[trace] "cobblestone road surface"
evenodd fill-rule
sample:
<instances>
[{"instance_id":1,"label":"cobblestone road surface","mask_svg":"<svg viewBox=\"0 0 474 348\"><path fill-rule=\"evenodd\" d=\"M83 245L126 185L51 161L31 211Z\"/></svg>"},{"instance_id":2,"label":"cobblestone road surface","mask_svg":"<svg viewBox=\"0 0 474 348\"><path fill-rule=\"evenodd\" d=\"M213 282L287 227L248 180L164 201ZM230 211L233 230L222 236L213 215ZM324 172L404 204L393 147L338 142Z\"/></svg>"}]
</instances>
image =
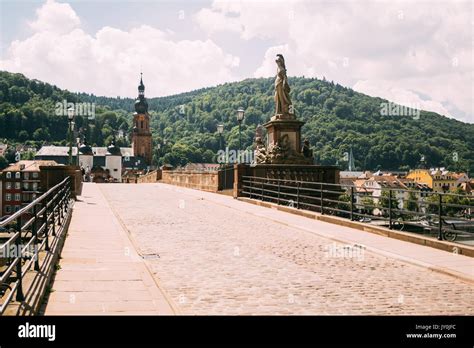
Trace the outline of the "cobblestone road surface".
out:
<instances>
[{"instance_id":1,"label":"cobblestone road surface","mask_svg":"<svg viewBox=\"0 0 474 348\"><path fill-rule=\"evenodd\" d=\"M146 260L162 286L175 302L183 314L351 314L367 315L394 314L474 314L473 285L452 277L357 248L348 249L326 238L258 216L258 210L267 208L255 207L257 215L238 210L243 203L229 198L224 205L194 191L162 184L114 185L103 184L99 186L113 209L133 236L138 251ZM301 217L302 226L306 218ZM326 225L321 221L321 229Z\"/></svg>"}]
</instances>

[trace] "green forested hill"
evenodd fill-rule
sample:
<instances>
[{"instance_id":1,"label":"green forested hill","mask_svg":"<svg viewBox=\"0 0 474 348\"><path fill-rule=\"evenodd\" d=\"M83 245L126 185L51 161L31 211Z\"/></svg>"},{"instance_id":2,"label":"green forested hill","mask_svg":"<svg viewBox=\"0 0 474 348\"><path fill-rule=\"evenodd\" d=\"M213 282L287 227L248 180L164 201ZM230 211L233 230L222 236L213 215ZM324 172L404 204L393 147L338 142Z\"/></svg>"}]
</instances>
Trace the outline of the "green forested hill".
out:
<instances>
[{"instance_id":1,"label":"green forested hill","mask_svg":"<svg viewBox=\"0 0 474 348\"><path fill-rule=\"evenodd\" d=\"M309 138L319 164L339 164L344 167L343 155L352 145L357 167L364 169L405 169L417 167L422 154L428 166L445 166L455 170L474 170L474 124L468 124L433 113L422 111L419 120L409 116L381 116L380 104L388 101L365 95L331 82L305 78L290 78L291 94L297 117L307 122L303 128L303 136ZM244 146L251 148L256 126L265 123L273 113L273 79L249 79L242 81L167 97L148 98L154 142L161 144L161 148L155 147L155 163L183 164L188 161L199 162L212 161L219 146L219 138L216 132L217 123L224 123L224 146L238 148L238 125L236 121L236 108L243 106L246 111L242 132ZM37 81L29 80L19 74L0 72L0 137L15 141L57 142L64 141L68 121L53 114L54 103L61 100L95 102L97 116L94 121L78 120L91 143L102 145L108 142L114 130L121 129L128 133L133 109L133 98L107 98L84 94L74 94ZM126 145L128 141L122 140L122 145ZM146 89L147 96L152 92Z\"/></svg>"}]
</instances>

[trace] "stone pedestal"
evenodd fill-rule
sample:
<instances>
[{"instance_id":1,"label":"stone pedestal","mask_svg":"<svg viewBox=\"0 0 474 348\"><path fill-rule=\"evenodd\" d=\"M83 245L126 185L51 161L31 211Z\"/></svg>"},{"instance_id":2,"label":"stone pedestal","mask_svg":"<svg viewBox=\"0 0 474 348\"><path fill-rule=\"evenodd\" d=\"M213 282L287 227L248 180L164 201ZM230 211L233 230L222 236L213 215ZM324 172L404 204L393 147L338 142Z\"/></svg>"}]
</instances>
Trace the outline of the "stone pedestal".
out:
<instances>
[{"instance_id":1,"label":"stone pedestal","mask_svg":"<svg viewBox=\"0 0 474 348\"><path fill-rule=\"evenodd\" d=\"M280 115L274 115L270 121L264 124L264 126L267 130L267 142L266 147L270 148L276 145L282 146L282 142L287 136L288 147L291 152L300 153L301 151L301 127L303 126L304 122L295 119L285 118Z\"/></svg>"},{"instance_id":2,"label":"stone pedestal","mask_svg":"<svg viewBox=\"0 0 474 348\"><path fill-rule=\"evenodd\" d=\"M304 156L301 151L301 128L304 124L304 122L296 120L293 115L275 115L264 126L267 130L267 141L266 146L261 143L256 143L256 162L267 164L313 164L313 156Z\"/></svg>"},{"instance_id":3,"label":"stone pedestal","mask_svg":"<svg viewBox=\"0 0 474 348\"><path fill-rule=\"evenodd\" d=\"M249 176L267 179L269 181L276 179L294 181L311 182L333 184L339 184L339 174L340 170L338 166L307 165L301 164L258 164L254 166L243 164L236 164L234 167L234 188L233 192L234 198L245 196L242 192L243 188L243 176ZM329 186L325 189L332 190L336 189L332 186Z\"/></svg>"}]
</instances>

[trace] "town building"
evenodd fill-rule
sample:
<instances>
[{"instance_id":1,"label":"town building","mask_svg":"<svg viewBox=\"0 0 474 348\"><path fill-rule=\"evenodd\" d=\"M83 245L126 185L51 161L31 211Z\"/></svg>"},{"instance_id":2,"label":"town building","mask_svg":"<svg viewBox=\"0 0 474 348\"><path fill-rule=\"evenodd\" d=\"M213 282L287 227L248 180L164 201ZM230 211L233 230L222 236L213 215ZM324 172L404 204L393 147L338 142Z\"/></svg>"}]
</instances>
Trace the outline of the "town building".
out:
<instances>
[{"instance_id":1,"label":"town building","mask_svg":"<svg viewBox=\"0 0 474 348\"><path fill-rule=\"evenodd\" d=\"M384 191L392 190L392 196L397 202L397 209L404 209L404 204L410 197L410 192L415 196L417 200L421 200L429 194L432 190L428 185L418 183L412 179L405 177L404 173L400 172L395 175L391 172L386 173L379 171L373 173L369 171L361 172L341 172L340 183L346 188L346 194L350 194L352 189L355 194L355 201L356 205L363 204L364 200L370 199L374 205L379 205Z\"/></svg>"},{"instance_id":2,"label":"town building","mask_svg":"<svg viewBox=\"0 0 474 348\"><path fill-rule=\"evenodd\" d=\"M459 186L463 183L469 183L470 181L470 179L467 173L453 173L453 176L456 181L455 183L455 187L461 187Z\"/></svg>"},{"instance_id":3,"label":"town building","mask_svg":"<svg viewBox=\"0 0 474 348\"><path fill-rule=\"evenodd\" d=\"M72 147L72 160L73 164L78 164L86 173L94 175L94 173L99 175L95 177L101 182L110 179L115 182L121 182L121 177L124 170L147 170L147 165L143 158L133 156L133 152L131 147L119 147L113 140L108 147L92 147L85 141L77 147ZM65 146L43 146L36 154L35 159L42 160L53 160L60 164L68 165L69 159L69 147Z\"/></svg>"},{"instance_id":4,"label":"town building","mask_svg":"<svg viewBox=\"0 0 474 348\"><path fill-rule=\"evenodd\" d=\"M398 202L398 208L403 208L403 200L405 196L405 192L407 188L399 179L394 176L390 175L374 175L367 179L361 179L361 189L365 189L365 191L371 193L374 203L377 204L379 203L383 191L391 190L393 198Z\"/></svg>"},{"instance_id":5,"label":"town building","mask_svg":"<svg viewBox=\"0 0 474 348\"><path fill-rule=\"evenodd\" d=\"M445 192L456 189L456 183L457 179L452 172L449 171L444 168L433 168L431 169L416 169L409 172L406 178L412 179L416 182L421 184L425 184L434 191L439 192Z\"/></svg>"},{"instance_id":6,"label":"town building","mask_svg":"<svg viewBox=\"0 0 474 348\"><path fill-rule=\"evenodd\" d=\"M150 169L152 156L150 122L148 111L148 104L144 95L145 86L141 77L138 89L138 97L135 103L135 112L133 116L132 147L120 147L116 144L115 137L107 147L94 147L89 145L86 139L80 144L72 148L72 163L80 166L84 173L86 181L103 182L122 182L124 173L141 173ZM69 146L44 146L35 154L35 159L42 160L53 160L60 164L69 165Z\"/></svg>"},{"instance_id":7,"label":"town building","mask_svg":"<svg viewBox=\"0 0 474 348\"><path fill-rule=\"evenodd\" d=\"M474 196L474 181L469 181L467 182L463 182L459 184L458 183L458 187L462 189L468 195Z\"/></svg>"},{"instance_id":8,"label":"town building","mask_svg":"<svg viewBox=\"0 0 474 348\"><path fill-rule=\"evenodd\" d=\"M2 211L0 215L5 216L11 215L34 200L43 192L43 188L41 187L40 166L50 166L57 165L56 161L34 160L22 160L10 165L2 171L0 173L0 178L2 190L1 193L1 201Z\"/></svg>"}]
</instances>

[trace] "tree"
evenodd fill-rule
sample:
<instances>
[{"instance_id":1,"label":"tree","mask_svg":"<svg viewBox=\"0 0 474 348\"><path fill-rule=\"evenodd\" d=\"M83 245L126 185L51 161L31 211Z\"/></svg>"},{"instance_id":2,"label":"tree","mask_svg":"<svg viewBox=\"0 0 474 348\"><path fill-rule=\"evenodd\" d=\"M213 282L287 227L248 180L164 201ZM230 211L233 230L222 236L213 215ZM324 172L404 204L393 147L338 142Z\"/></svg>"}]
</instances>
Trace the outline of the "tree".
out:
<instances>
[{"instance_id":1,"label":"tree","mask_svg":"<svg viewBox=\"0 0 474 348\"><path fill-rule=\"evenodd\" d=\"M308 137L320 164L334 164L341 159L340 154L352 146L356 155L356 165L365 169L402 170L418 168L422 154L428 166L444 166L452 170L474 172L474 125L454 120L432 112L421 111L420 119L414 120L409 117L383 117L380 113L380 104L389 101L353 92L348 88L322 80L290 77L291 94L298 119L306 122L302 129L302 139ZM234 111L241 106L245 108L246 115L242 128L243 149L252 146L256 124L267 122L274 113L273 78L259 78L207 88L172 96L148 99L152 134L167 140L172 144L179 142L194 147L196 151L181 152L177 158L184 156L187 162L208 158L205 150L217 151L218 137L214 134L218 123L224 124L223 142L231 148L238 148L238 128ZM76 127L82 127L91 145L105 146L104 139L121 129L129 133L134 105L134 98L120 98L98 97L92 94L68 92L46 83L30 80L22 75L0 71L0 136L11 141L24 141L26 130L29 140L44 141L43 135L34 132L40 128L49 134L48 142L59 144L67 138L67 117L57 117L54 113L55 102L65 100L96 103L96 120L76 117ZM161 151L161 158L168 152ZM184 113L179 110L184 106Z\"/></svg>"},{"instance_id":2,"label":"tree","mask_svg":"<svg viewBox=\"0 0 474 348\"><path fill-rule=\"evenodd\" d=\"M404 206L403 208L410 211L417 212L419 211L418 200L416 194L411 189L408 193L407 198L408 199L404 200Z\"/></svg>"},{"instance_id":3,"label":"tree","mask_svg":"<svg viewBox=\"0 0 474 348\"><path fill-rule=\"evenodd\" d=\"M363 214L364 213L372 214L375 204L373 198L370 196L365 196L361 198L361 201L362 207L359 206L359 208Z\"/></svg>"},{"instance_id":4,"label":"tree","mask_svg":"<svg viewBox=\"0 0 474 348\"><path fill-rule=\"evenodd\" d=\"M1 170L5 169L8 165L8 162L5 157L1 156L0 157L0 170Z\"/></svg>"},{"instance_id":5,"label":"tree","mask_svg":"<svg viewBox=\"0 0 474 348\"><path fill-rule=\"evenodd\" d=\"M50 135L48 131L43 129L44 128L38 128L33 134L33 138L36 140L46 140L46 141L50 140Z\"/></svg>"},{"instance_id":6,"label":"tree","mask_svg":"<svg viewBox=\"0 0 474 348\"><path fill-rule=\"evenodd\" d=\"M433 193L426 197L424 201L425 202L426 212L433 214L437 214L439 210L439 193Z\"/></svg>"},{"instance_id":7,"label":"tree","mask_svg":"<svg viewBox=\"0 0 474 348\"><path fill-rule=\"evenodd\" d=\"M23 130L21 130L18 134L18 139L23 142L29 139L29 135L27 131Z\"/></svg>"},{"instance_id":8,"label":"tree","mask_svg":"<svg viewBox=\"0 0 474 348\"><path fill-rule=\"evenodd\" d=\"M389 190L382 190L382 191L381 195L379 199L378 206L381 208L386 208L388 209L390 205L390 195ZM395 196L395 192L393 191L392 191L391 204L391 208L394 209L398 209L398 204L397 200ZM384 209L384 214L389 212L388 211Z\"/></svg>"},{"instance_id":9,"label":"tree","mask_svg":"<svg viewBox=\"0 0 474 348\"><path fill-rule=\"evenodd\" d=\"M464 192L461 188L457 188L452 194L448 194L443 196L443 215L456 216L460 215L464 212L465 208L453 206L449 205L470 205L470 199L466 195L465 190Z\"/></svg>"},{"instance_id":10,"label":"tree","mask_svg":"<svg viewBox=\"0 0 474 348\"><path fill-rule=\"evenodd\" d=\"M335 113L337 117L344 118L349 118L353 116L353 113L352 108L348 103L342 102L344 103L337 104L334 110Z\"/></svg>"},{"instance_id":11,"label":"tree","mask_svg":"<svg viewBox=\"0 0 474 348\"><path fill-rule=\"evenodd\" d=\"M345 193L338 197L338 201L341 201L337 203L337 209L343 210L349 213L351 204L350 206L351 197L349 194ZM337 211L337 215L342 216L348 216L348 213L338 212Z\"/></svg>"}]
</instances>

